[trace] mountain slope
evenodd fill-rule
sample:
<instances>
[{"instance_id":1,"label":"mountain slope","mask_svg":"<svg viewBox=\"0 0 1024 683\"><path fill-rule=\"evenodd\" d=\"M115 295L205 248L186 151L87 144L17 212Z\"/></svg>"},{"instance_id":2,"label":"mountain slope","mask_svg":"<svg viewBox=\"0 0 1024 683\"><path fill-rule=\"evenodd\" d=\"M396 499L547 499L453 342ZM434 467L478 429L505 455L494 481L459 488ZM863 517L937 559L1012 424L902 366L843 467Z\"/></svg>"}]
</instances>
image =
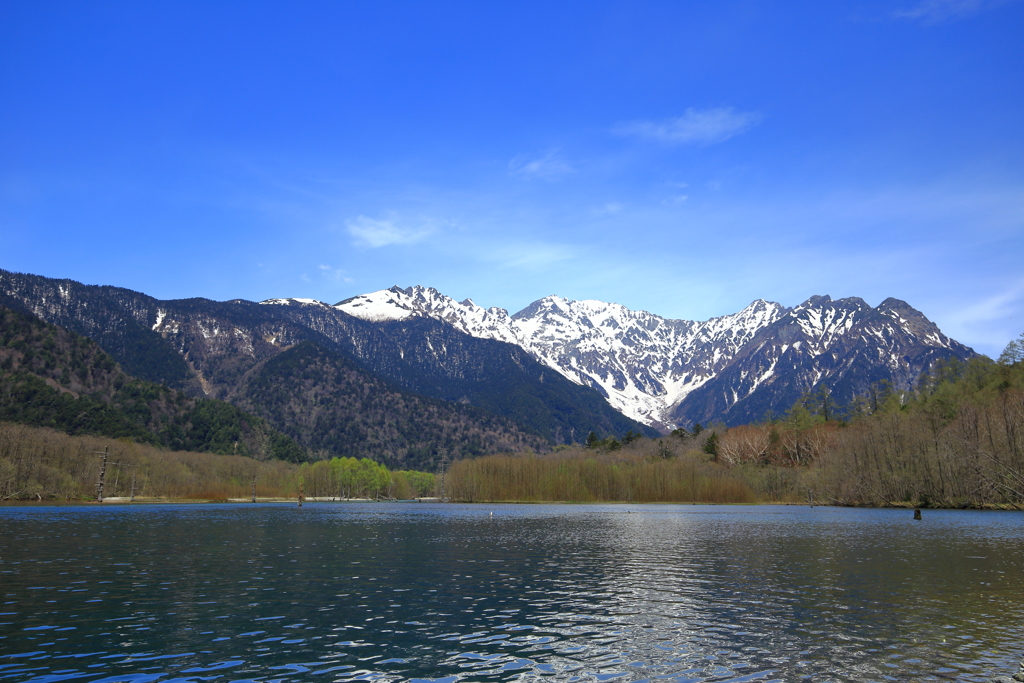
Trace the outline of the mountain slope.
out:
<instances>
[{"instance_id":1,"label":"mountain slope","mask_svg":"<svg viewBox=\"0 0 1024 683\"><path fill-rule=\"evenodd\" d=\"M496 417L472 406L453 403L400 391L371 375L350 360L310 342L302 342L257 365L232 392L232 401L250 412L264 417L317 454L342 456L369 457L390 466L433 471L445 455L455 458L493 453L547 448L544 438L521 431L511 421Z\"/></svg>"},{"instance_id":2,"label":"mountain slope","mask_svg":"<svg viewBox=\"0 0 1024 683\"><path fill-rule=\"evenodd\" d=\"M254 367L303 340L339 353L398 388L434 398L472 405L516 422L523 428L554 442L580 441L591 430L601 436L642 429L640 422L660 430L718 419L736 423L786 411L805 391L826 384L838 402L847 402L881 380L900 390L912 389L918 377L939 359L973 357L974 351L944 336L928 319L905 303L891 298L874 308L857 298L834 301L828 296L814 296L793 309L759 299L737 313L704 321L671 320L616 304L545 297L512 316L505 309L479 307L470 300L458 302L429 287L392 288L347 299L332 306L312 299L274 299L262 302L157 301L126 290L96 288L0 271L0 290L38 314L66 319L111 341L120 354L157 374L174 365L166 356L173 352L185 366L181 384L230 401ZM129 334L106 328L112 324L134 330ZM128 338L139 340L137 346L125 345Z\"/></svg>"},{"instance_id":3,"label":"mountain slope","mask_svg":"<svg viewBox=\"0 0 1024 683\"><path fill-rule=\"evenodd\" d=\"M295 442L275 431L263 420L220 401L193 398L159 384L130 377L93 341L57 326L45 324L28 314L0 306L0 420L50 427L69 433L125 438L179 450L204 451L300 461L307 458Z\"/></svg>"},{"instance_id":4,"label":"mountain slope","mask_svg":"<svg viewBox=\"0 0 1024 683\"><path fill-rule=\"evenodd\" d=\"M580 442L591 431L604 435L620 435L630 430L641 431L653 435L653 431L621 414L603 400L599 393L581 386L546 367L518 346L491 339L478 338L465 334L445 323L423 317L370 323L350 316L324 304L284 305L263 302L263 306L308 329L315 329L371 371L406 389L432 397L473 405L509 419L555 443Z\"/></svg>"},{"instance_id":5,"label":"mountain slope","mask_svg":"<svg viewBox=\"0 0 1024 683\"><path fill-rule=\"evenodd\" d=\"M94 340L117 360L125 372L135 377L159 383L191 393L198 391L198 384L183 359L161 336L151 329L156 316L156 298L118 287L86 285L67 279L57 280L34 275L15 273L0 269L0 304L30 313L40 319Z\"/></svg>"}]
</instances>

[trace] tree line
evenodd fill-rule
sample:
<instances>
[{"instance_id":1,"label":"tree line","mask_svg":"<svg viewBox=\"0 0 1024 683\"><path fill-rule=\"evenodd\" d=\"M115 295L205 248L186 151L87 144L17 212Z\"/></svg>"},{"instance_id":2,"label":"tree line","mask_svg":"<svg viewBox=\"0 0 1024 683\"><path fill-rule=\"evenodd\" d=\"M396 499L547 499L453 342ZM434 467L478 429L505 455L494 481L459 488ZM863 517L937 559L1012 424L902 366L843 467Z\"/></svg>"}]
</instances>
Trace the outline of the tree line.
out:
<instances>
[{"instance_id":1,"label":"tree line","mask_svg":"<svg viewBox=\"0 0 1024 683\"><path fill-rule=\"evenodd\" d=\"M434 474L421 472L393 471L369 459L339 458L301 465L281 460L261 460L244 456L169 450L131 440L89 436L72 436L53 429L0 421L0 500L92 500L96 498L103 452L107 454L107 466L104 476L105 497L206 500L251 499L253 491L258 498L295 498L302 492L311 497L334 498L407 499L434 495Z\"/></svg>"}]
</instances>

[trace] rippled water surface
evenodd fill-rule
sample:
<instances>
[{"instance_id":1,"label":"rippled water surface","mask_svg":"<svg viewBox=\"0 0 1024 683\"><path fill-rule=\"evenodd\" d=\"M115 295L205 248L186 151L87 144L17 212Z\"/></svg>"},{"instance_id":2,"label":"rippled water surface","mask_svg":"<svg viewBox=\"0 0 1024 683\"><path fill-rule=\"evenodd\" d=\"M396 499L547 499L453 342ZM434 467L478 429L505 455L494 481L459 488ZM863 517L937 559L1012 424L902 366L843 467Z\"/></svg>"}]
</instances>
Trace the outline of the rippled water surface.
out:
<instances>
[{"instance_id":1,"label":"rippled water surface","mask_svg":"<svg viewBox=\"0 0 1024 683\"><path fill-rule=\"evenodd\" d=\"M646 506L487 506L323 503L305 505L0 507L0 681L309 681L398 680L493 681L545 678L569 681L779 681L984 680L1014 671L1024 648L1024 516L1019 512L925 511L923 522L912 522L910 511L782 507Z\"/></svg>"}]
</instances>

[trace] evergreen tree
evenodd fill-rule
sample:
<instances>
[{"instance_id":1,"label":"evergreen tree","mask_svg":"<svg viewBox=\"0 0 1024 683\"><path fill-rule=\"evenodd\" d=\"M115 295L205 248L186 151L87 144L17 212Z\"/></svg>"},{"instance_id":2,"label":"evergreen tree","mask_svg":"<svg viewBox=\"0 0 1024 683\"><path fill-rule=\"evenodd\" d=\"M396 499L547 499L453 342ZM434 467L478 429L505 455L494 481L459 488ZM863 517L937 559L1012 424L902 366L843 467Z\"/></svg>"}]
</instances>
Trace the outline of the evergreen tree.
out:
<instances>
[{"instance_id":1,"label":"evergreen tree","mask_svg":"<svg viewBox=\"0 0 1024 683\"><path fill-rule=\"evenodd\" d=\"M713 456L717 461L718 451L717 453L718 437L716 432L714 430L705 442L702 451Z\"/></svg>"}]
</instances>

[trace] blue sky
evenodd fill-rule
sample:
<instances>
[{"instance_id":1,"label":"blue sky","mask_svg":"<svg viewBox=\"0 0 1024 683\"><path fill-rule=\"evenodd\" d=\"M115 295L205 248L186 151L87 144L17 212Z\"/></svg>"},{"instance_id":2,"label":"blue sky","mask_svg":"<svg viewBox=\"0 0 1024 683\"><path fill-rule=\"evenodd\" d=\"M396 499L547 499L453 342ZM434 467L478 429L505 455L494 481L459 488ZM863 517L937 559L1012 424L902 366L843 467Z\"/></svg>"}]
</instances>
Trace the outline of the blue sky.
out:
<instances>
[{"instance_id":1,"label":"blue sky","mask_svg":"<svg viewBox=\"0 0 1024 683\"><path fill-rule=\"evenodd\" d=\"M698 319L735 312L758 297L794 306L813 294L905 299L956 339L992 355L1024 329L1024 2L985 0L879 0L875 2L263 2L2 2L0 12L0 268L136 289L161 298L313 297L331 302L396 284L434 286L448 295L514 311L547 294L607 300L670 317Z\"/></svg>"}]
</instances>

